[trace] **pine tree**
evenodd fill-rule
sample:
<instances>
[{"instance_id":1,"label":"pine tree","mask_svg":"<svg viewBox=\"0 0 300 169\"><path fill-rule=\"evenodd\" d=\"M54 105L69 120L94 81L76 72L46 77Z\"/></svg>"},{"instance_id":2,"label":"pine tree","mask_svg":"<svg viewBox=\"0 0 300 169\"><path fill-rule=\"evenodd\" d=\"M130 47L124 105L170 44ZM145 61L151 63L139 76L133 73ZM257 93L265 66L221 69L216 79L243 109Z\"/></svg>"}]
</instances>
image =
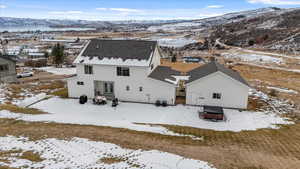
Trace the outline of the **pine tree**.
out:
<instances>
[{"instance_id":1,"label":"pine tree","mask_svg":"<svg viewBox=\"0 0 300 169\"><path fill-rule=\"evenodd\" d=\"M63 64L64 58L64 46L59 44L58 42L57 44L53 46L51 55L52 55L54 59L53 60L55 65L57 66L61 64Z\"/></svg>"}]
</instances>

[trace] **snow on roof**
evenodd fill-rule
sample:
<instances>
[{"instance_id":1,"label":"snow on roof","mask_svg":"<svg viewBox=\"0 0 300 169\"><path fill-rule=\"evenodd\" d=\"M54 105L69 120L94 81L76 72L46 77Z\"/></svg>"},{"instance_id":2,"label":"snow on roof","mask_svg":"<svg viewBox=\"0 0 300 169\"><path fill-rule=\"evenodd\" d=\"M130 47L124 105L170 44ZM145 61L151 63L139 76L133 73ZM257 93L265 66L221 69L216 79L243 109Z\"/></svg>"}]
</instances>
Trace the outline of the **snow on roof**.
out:
<instances>
[{"instance_id":1,"label":"snow on roof","mask_svg":"<svg viewBox=\"0 0 300 169\"><path fill-rule=\"evenodd\" d=\"M179 81L183 80L184 81L188 81L190 77L191 76L176 76L172 75L173 78L175 78L175 80L167 79L164 80L171 83L172 83L176 85L180 82Z\"/></svg>"},{"instance_id":2,"label":"snow on roof","mask_svg":"<svg viewBox=\"0 0 300 169\"><path fill-rule=\"evenodd\" d=\"M119 58L116 59L114 58L109 59L109 58L98 59L98 57L88 57L78 56L74 62L74 63L79 64L77 63L92 64L110 65L125 66L149 66L151 61L152 60L142 60L132 59L128 59L124 61L123 59Z\"/></svg>"}]
</instances>

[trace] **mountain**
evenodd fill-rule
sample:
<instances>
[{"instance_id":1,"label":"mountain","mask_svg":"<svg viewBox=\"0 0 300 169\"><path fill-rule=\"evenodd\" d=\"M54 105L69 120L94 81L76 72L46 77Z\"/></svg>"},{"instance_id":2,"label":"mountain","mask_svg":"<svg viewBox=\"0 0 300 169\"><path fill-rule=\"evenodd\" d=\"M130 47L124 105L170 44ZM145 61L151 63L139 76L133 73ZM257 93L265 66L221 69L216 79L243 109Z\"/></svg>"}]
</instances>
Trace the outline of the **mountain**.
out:
<instances>
[{"instance_id":1,"label":"mountain","mask_svg":"<svg viewBox=\"0 0 300 169\"><path fill-rule=\"evenodd\" d=\"M93 25L93 27L107 27L111 26L111 23L103 21L95 21L75 20L68 20L48 19L39 19L21 18L1 17L0 18L0 26L6 27L10 27L15 26L15 27L34 26L49 26L47 27L56 26L62 26L60 27L67 26L89 26Z\"/></svg>"},{"instance_id":2,"label":"mountain","mask_svg":"<svg viewBox=\"0 0 300 169\"><path fill-rule=\"evenodd\" d=\"M276 9L257 15L253 15L250 17L244 16L246 15L241 15L241 19L237 21L232 22L228 22L224 24L216 25L212 28L212 32L210 35L211 40L219 39L223 42L228 45L244 47L252 47L279 51L283 52L300 53L300 8L286 9L282 9L276 8Z\"/></svg>"}]
</instances>

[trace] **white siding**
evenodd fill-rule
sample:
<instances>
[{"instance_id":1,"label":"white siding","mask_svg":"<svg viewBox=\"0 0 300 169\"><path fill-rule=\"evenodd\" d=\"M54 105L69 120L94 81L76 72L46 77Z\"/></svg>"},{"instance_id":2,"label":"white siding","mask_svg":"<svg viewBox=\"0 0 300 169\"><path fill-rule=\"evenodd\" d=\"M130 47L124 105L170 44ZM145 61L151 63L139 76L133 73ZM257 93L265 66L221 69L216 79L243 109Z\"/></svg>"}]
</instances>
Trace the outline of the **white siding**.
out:
<instances>
[{"instance_id":1,"label":"white siding","mask_svg":"<svg viewBox=\"0 0 300 169\"><path fill-rule=\"evenodd\" d=\"M248 102L248 95L249 87L243 84L220 72L217 72L210 75L190 83L186 85L187 97L186 103L190 105L202 105L217 106L221 106L225 107L232 108L246 109ZM213 99L213 93L221 93L222 95L221 100Z\"/></svg>"},{"instance_id":2,"label":"white siding","mask_svg":"<svg viewBox=\"0 0 300 169\"><path fill-rule=\"evenodd\" d=\"M166 100L170 104L175 104L175 93L176 89L174 85L166 83L151 79L147 77L149 72L149 67L130 67L130 77L117 76L117 71L116 73L117 66L93 65L94 73L95 74L89 75L84 74L84 64L77 64L77 77L69 80L68 83L69 92L69 96L77 98L81 95L85 94L90 98L94 97L94 80L103 81L109 81L114 82L114 91L115 95L119 100L123 101L142 102L153 103L157 100ZM77 85L77 81L82 81L85 83L84 86ZM126 86L131 86L129 91L126 90ZM144 87L142 92L139 91L139 87Z\"/></svg>"}]
</instances>

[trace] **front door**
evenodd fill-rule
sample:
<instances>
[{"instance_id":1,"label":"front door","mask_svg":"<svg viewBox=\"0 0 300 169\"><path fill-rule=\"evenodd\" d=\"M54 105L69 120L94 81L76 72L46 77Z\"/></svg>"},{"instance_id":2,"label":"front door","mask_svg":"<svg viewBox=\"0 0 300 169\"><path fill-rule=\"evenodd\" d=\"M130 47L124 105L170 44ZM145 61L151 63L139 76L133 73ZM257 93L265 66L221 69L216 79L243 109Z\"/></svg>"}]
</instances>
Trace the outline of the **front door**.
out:
<instances>
[{"instance_id":1,"label":"front door","mask_svg":"<svg viewBox=\"0 0 300 169\"><path fill-rule=\"evenodd\" d=\"M109 99L113 99L114 97L114 83L112 82L99 81L95 81L95 96L104 96L108 98Z\"/></svg>"},{"instance_id":2,"label":"front door","mask_svg":"<svg viewBox=\"0 0 300 169\"><path fill-rule=\"evenodd\" d=\"M104 93L107 94L113 94L114 92L114 86L113 82L104 82Z\"/></svg>"}]
</instances>

